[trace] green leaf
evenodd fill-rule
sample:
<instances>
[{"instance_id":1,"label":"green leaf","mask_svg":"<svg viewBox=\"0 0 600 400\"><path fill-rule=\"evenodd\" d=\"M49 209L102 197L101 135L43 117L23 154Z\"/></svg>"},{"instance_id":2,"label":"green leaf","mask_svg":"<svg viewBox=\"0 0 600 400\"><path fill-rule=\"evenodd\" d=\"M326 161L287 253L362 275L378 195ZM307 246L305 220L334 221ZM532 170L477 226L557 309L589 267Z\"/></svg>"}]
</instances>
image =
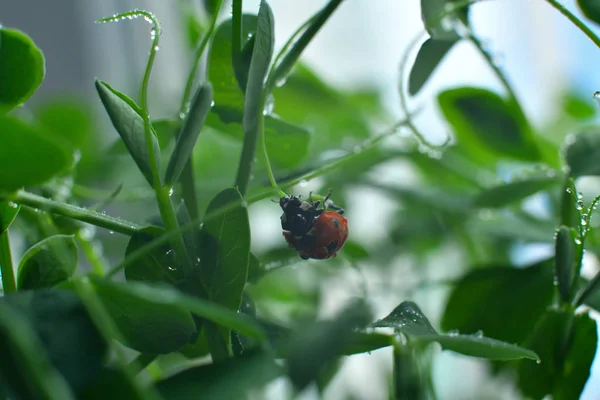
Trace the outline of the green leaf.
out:
<instances>
[{"instance_id":1,"label":"green leaf","mask_svg":"<svg viewBox=\"0 0 600 400\"><path fill-rule=\"evenodd\" d=\"M533 399L541 399L548 395L557 400L579 399L588 378L597 347L597 333L596 322L586 314L573 316L570 312L550 309L545 313L526 343L540 355L541 364L527 363L521 363L518 367L518 384L523 394ZM570 328L572 337L567 336Z\"/></svg>"},{"instance_id":2,"label":"green leaf","mask_svg":"<svg viewBox=\"0 0 600 400\"><path fill-rule=\"evenodd\" d=\"M182 123L180 120L168 119L158 119L152 121L152 126L159 144L161 150L166 149L176 136L178 131L181 129ZM110 155L129 155L129 152L123 141L119 138L108 147L107 152Z\"/></svg>"},{"instance_id":3,"label":"green leaf","mask_svg":"<svg viewBox=\"0 0 600 400\"><path fill-rule=\"evenodd\" d=\"M5 28L0 26L0 59L3 61L0 64L0 115L4 114L26 101L37 89L43 80L45 75L45 60L42 52L36 45L31 38L24 33L18 30Z\"/></svg>"},{"instance_id":4,"label":"green leaf","mask_svg":"<svg viewBox=\"0 0 600 400\"><path fill-rule=\"evenodd\" d=\"M0 202L0 235L2 235L10 226L16 217L20 210L21 206L10 202Z\"/></svg>"},{"instance_id":5,"label":"green leaf","mask_svg":"<svg viewBox=\"0 0 600 400\"><path fill-rule=\"evenodd\" d=\"M367 324L370 317L370 312L364 303L357 302L348 306L333 319L328 321L321 321L300 327L290 338L287 359L288 374L295 387L300 391L319 377L324 367L342 352L351 343L355 333L354 329L363 327Z\"/></svg>"},{"instance_id":6,"label":"green leaf","mask_svg":"<svg viewBox=\"0 0 600 400\"><path fill-rule=\"evenodd\" d=\"M565 140L565 161L569 169L569 173L572 178L576 178L582 176L596 176L600 175L600 165L597 161L600 157L600 129L597 127L592 127L572 135L567 136Z\"/></svg>"},{"instance_id":7,"label":"green leaf","mask_svg":"<svg viewBox=\"0 0 600 400\"><path fill-rule=\"evenodd\" d=\"M405 300L386 317L371 324L372 327L390 327L406 335L411 343L417 346L421 345L425 346L433 342L439 343L443 349L454 351L466 355L493 360L510 360L524 358L537 359L536 354L532 351L478 334L470 335L450 333L446 334L438 334L416 304Z\"/></svg>"},{"instance_id":8,"label":"green leaf","mask_svg":"<svg viewBox=\"0 0 600 400\"><path fill-rule=\"evenodd\" d=\"M372 332L374 333L355 332L351 337L349 341L344 348L342 354L347 355L351 355L365 353L369 353L378 349L390 346L393 344L393 336Z\"/></svg>"},{"instance_id":9,"label":"green leaf","mask_svg":"<svg viewBox=\"0 0 600 400\"><path fill-rule=\"evenodd\" d=\"M576 251L575 240L577 233L575 229L561 225L557 230L555 236L555 267L561 301L565 303L570 303L572 299L572 293L575 276Z\"/></svg>"},{"instance_id":10,"label":"green leaf","mask_svg":"<svg viewBox=\"0 0 600 400\"><path fill-rule=\"evenodd\" d=\"M247 208L238 190L233 188L222 190L211 202L206 210L203 228L204 240L202 259L203 281L209 292L210 299L215 302L233 310L239 310L243 291L248 274L248 267L250 255L250 232ZM208 234L214 241L207 238Z\"/></svg>"},{"instance_id":11,"label":"green leaf","mask_svg":"<svg viewBox=\"0 0 600 400\"><path fill-rule=\"evenodd\" d=\"M558 178L545 176L539 177L531 177L499 185L491 188L485 189L476 196L474 200L474 205L483 208L501 208L514 202L522 200L531 195L551 187L559 182Z\"/></svg>"},{"instance_id":12,"label":"green leaf","mask_svg":"<svg viewBox=\"0 0 600 400\"><path fill-rule=\"evenodd\" d=\"M483 150L501 157L506 157L524 161L535 162L540 160L540 153L531 130L526 119L520 113L517 105L505 100L498 95L485 89L464 87L466 88L451 89L443 92L437 97L442 113L453 129L461 146L465 148L473 158L489 164L491 158Z\"/></svg>"},{"instance_id":13,"label":"green leaf","mask_svg":"<svg viewBox=\"0 0 600 400\"><path fill-rule=\"evenodd\" d=\"M171 248L167 242L146 253L133 263L129 264L125 269L125 277L129 281L163 282L175 285L179 280L183 278L183 272L178 263L175 252ZM142 229L131 236L125 251L125 258L142 247L149 244L161 234L162 230L155 227L148 227Z\"/></svg>"},{"instance_id":14,"label":"green leaf","mask_svg":"<svg viewBox=\"0 0 600 400\"><path fill-rule=\"evenodd\" d=\"M441 328L446 331L458 331L470 334L483 331L487 336L510 343L522 343L535 325L538 318L552 302L554 292L553 279L553 259L549 259L531 266L521 268L501 266L497 267L488 266L475 268L460 279L450 294L441 321ZM510 318L499 318L508 309L512 310Z\"/></svg>"},{"instance_id":15,"label":"green leaf","mask_svg":"<svg viewBox=\"0 0 600 400\"><path fill-rule=\"evenodd\" d=\"M238 84L233 68L231 39L232 35L232 19L227 19L217 27L209 53L208 64L208 80L213 86L215 107L239 111L243 110L244 104L244 95ZM244 14L242 17L242 37L247 38L250 34L255 35L257 23L257 15Z\"/></svg>"},{"instance_id":16,"label":"green leaf","mask_svg":"<svg viewBox=\"0 0 600 400\"><path fill-rule=\"evenodd\" d=\"M579 228L581 221L581 206L577 206L580 200L578 197L577 191L572 178L567 178L564 186L562 190L561 209L561 224L568 227L575 228Z\"/></svg>"},{"instance_id":17,"label":"green leaf","mask_svg":"<svg viewBox=\"0 0 600 400\"><path fill-rule=\"evenodd\" d=\"M41 184L70 168L73 162L72 149L57 141L40 128L30 126L15 118L6 116L0 118L0 159L0 177L0 192L10 192L25 186L32 186Z\"/></svg>"},{"instance_id":18,"label":"green leaf","mask_svg":"<svg viewBox=\"0 0 600 400\"><path fill-rule=\"evenodd\" d=\"M88 150L84 148L93 133L94 126L94 122L91 117L91 112L79 102L62 100L55 100L50 103L44 104L36 113L37 120L50 132L57 138L68 143L74 148Z\"/></svg>"},{"instance_id":19,"label":"green leaf","mask_svg":"<svg viewBox=\"0 0 600 400\"><path fill-rule=\"evenodd\" d=\"M172 185L179 177L184 167L189 160L197 140L211 107L212 97L212 87L210 83L205 83L197 92L192 102L192 104L181 131L178 136L176 144L168 164L165 176L165 185Z\"/></svg>"},{"instance_id":20,"label":"green leaf","mask_svg":"<svg viewBox=\"0 0 600 400\"><path fill-rule=\"evenodd\" d=\"M180 349L189 342L192 335L197 329L191 315L187 309L176 304L151 302L134 291L129 290L129 284L118 283L106 280L96 279L93 283L97 294L112 317L124 340L125 345L142 353L163 354L171 353Z\"/></svg>"},{"instance_id":21,"label":"green leaf","mask_svg":"<svg viewBox=\"0 0 600 400\"><path fill-rule=\"evenodd\" d=\"M598 24L600 24L600 5L597 0L577 0L577 4L581 10L585 17Z\"/></svg>"},{"instance_id":22,"label":"green leaf","mask_svg":"<svg viewBox=\"0 0 600 400\"><path fill-rule=\"evenodd\" d=\"M37 372L30 369L35 366L28 365L31 360L21 363L29 358L28 354L32 352L36 363L41 364L43 374L48 381L54 381L53 390L58 399L67 398L61 388L56 372L60 373L76 394L81 391L98 375L107 355L107 345L96 328L90 316L75 294L69 291L54 289L42 289L34 291L26 291L6 296L0 301L0 336L2 336L0 354L0 372L16 393L38 389L43 386L31 383L37 379ZM25 395L20 398L39 398L31 395ZM24 349L21 343L29 342ZM18 338L10 337L16 333ZM8 325L4 325L4 317Z\"/></svg>"},{"instance_id":23,"label":"green leaf","mask_svg":"<svg viewBox=\"0 0 600 400\"><path fill-rule=\"evenodd\" d=\"M37 243L26 251L19 264L17 285L20 290L29 289L37 289L45 287L51 287L69 279L73 274L77 266L77 248L73 236L65 235L54 235L43 240Z\"/></svg>"},{"instance_id":24,"label":"green leaf","mask_svg":"<svg viewBox=\"0 0 600 400\"><path fill-rule=\"evenodd\" d=\"M453 21L454 21L457 16L461 22L468 25L469 8L466 7L456 12L456 17L452 14L448 14L444 19L439 19L446 11L447 5L454 2L459 2L459 0L421 0L421 15L427 31L432 38L440 40L456 40L461 38L456 31L456 27ZM442 23L445 20L451 23Z\"/></svg>"},{"instance_id":25,"label":"green leaf","mask_svg":"<svg viewBox=\"0 0 600 400\"><path fill-rule=\"evenodd\" d=\"M157 172L159 169L159 161L160 149L154 132L151 134L154 151L155 160L150 160L145 134L144 119L142 115L142 111L136 103L124 94L117 91L106 83L96 80L95 85L101 100L109 116L114 127L124 143L139 169L152 187L153 183L151 162L155 163Z\"/></svg>"},{"instance_id":26,"label":"green leaf","mask_svg":"<svg viewBox=\"0 0 600 400\"><path fill-rule=\"evenodd\" d=\"M438 65L442 60L450 51L456 42L457 41L439 40L428 38L421 46L410 72L408 91L411 96L413 96L419 92L433 73Z\"/></svg>"},{"instance_id":27,"label":"green leaf","mask_svg":"<svg viewBox=\"0 0 600 400\"><path fill-rule=\"evenodd\" d=\"M174 400L196 398L200 392L202 398L218 400L240 399L246 397L249 392L262 387L282 374L283 370L275 361L272 355L262 350L254 350L249 352L245 352L239 357L222 362L192 368L161 381L156 384L158 391L165 399Z\"/></svg>"},{"instance_id":28,"label":"green leaf","mask_svg":"<svg viewBox=\"0 0 600 400\"><path fill-rule=\"evenodd\" d=\"M261 341L264 337L264 331L249 317L226 308L209 301L183 294L181 291L164 284L153 283L131 282L123 283L111 282L111 286L118 290L140 299L152 305L176 306L189 311L194 314L210 320L220 325L236 331L244 335ZM93 278L94 283L99 279Z\"/></svg>"},{"instance_id":29,"label":"green leaf","mask_svg":"<svg viewBox=\"0 0 600 400\"><path fill-rule=\"evenodd\" d=\"M256 42L256 35L254 34L248 38L248 39L241 50L241 52L238 60L234 59L233 64L234 73L238 83L238 85L243 92L245 92L247 87L248 78L251 60L254 49Z\"/></svg>"},{"instance_id":30,"label":"green leaf","mask_svg":"<svg viewBox=\"0 0 600 400\"><path fill-rule=\"evenodd\" d=\"M309 131L301 126L287 122L275 116L266 115L265 118L265 140L270 160L277 166L284 168L290 168L299 165L305 158L308 153L311 134ZM206 124L221 132L227 133L237 138L243 139L244 135L241 124L242 118L242 114L229 112L228 118L232 118L230 122L225 122L216 114L210 113Z\"/></svg>"}]
</instances>

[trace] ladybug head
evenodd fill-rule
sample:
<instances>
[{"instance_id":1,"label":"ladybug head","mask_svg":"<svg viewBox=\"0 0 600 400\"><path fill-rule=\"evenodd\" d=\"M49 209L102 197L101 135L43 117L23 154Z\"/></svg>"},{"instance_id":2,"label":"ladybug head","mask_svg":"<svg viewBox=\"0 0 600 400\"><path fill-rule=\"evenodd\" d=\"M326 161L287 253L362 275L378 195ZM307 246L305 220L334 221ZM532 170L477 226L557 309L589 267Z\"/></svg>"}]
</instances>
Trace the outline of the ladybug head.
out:
<instances>
[{"instance_id":1,"label":"ladybug head","mask_svg":"<svg viewBox=\"0 0 600 400\"><path fill-rule=\"evenodd\" d=\"M320 215L322 211L317 209L314 204L308 201L302 201L299 196L287 196L280 198L280 205L283 211L281 218L281 225L283 230L291 232L295 236L301 236L307 233L312 227L316 218Z\"/></svg>"},{"instance_id":2,"label":"ladybug head","mask_svg":"<svg viewBox=\"0 0 600 400\"><path fill-rule=\"evenodd\" d=\"M286 197L281 197L279 201L280 206L284 212L285 213L290 210L292 210L298 208L302 203L299 197L297 196L284 196Z\"/></svg>"}]
</instances>

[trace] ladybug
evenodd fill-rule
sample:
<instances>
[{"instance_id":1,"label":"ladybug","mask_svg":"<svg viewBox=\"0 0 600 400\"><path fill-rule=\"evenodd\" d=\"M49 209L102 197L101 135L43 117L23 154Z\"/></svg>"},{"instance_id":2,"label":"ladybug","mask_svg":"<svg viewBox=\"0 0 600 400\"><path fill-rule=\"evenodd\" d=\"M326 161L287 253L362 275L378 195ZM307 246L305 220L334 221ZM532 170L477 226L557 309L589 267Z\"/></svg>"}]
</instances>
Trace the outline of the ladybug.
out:
<instances>
[{"instance_id":1,"label":"ladybug","mask_svg":"<svg viewBox=\"0 0 600 400\"><path fill-rule=\"evenodd\" d=\"M343 216L344 210L334 205L328 206L336 211L327 211L327 202L331 194L331 189L323 201L321 209L321 201L303 201L300 196L287 196L280 198L280 205L283 211L281 222L284 237L290 246L297 251L302 259L326 259L334 257L343 246L348 236L348 220Z\"/></svg>"}]
</instances>

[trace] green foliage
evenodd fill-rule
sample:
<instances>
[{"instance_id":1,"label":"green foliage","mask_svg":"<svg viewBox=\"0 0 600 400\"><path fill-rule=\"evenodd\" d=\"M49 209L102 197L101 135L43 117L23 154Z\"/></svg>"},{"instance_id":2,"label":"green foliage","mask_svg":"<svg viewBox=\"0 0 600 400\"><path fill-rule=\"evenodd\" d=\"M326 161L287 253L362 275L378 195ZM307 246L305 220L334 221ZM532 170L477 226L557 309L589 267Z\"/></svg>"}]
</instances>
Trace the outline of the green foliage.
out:
<instances>
[{"instance_id":1,"label":"green foliage","mask_svg":"<svg viewBox=\"0 0 600 400\"><path fill-rule=\"evenodd\" d=\"M585 17L598 24L600 24L600 6L597 1L591 0L577 0L577 4L585 16Z\"/></svg>"},{"instance_id":2,"label":"green foliage","mask_svg":"<svg viewBox=\"0 0 600 400\"><path fill-rule=\"evenodd\" d=\"M0 116L23 103L35 92L43 80L45 73L45 60L42 52L36 45L31 38L21 31L0 26L0 57L3 61L0 67Z\"/></svg>"},{"instance_id":3,"label":"green foliage","mask_svg":"<svg viewBox=\"0 0 600 400\"><path fill-rule=\"evenodd\" d=\"M253 12L242 14L242 0L232 0L231 19L226 12L228 2L202 1L200 14L194 1L179 2L182 32L192 63L175 115L165 115L160 108L163 94L149 83L162 29L155 15L140 9L104 18L97 22L142 19L150 23L151 47L136 101L97 79L95 105L79 99L52 99L32 109L17 109L32 96L44 77L44 55L25 33L0 27L0 265L3 294L0 304L0 398L94 399L113 398L141 399L238 398L257 393L278 377L289 381L295 394L315 387L323 398L331 397L346 357L376 351L388 354L387 377L390 398L437 399L432 366L441 349L475 358L510 377L524 398L578 399L588 379L598 344L596 323L582 305L600 311L600 274L590 279L581 276L584 252L595 255L600 247L598 224L593 217L600 196L590 202L578 192L581 177L598 177L599 133L590 121L597 113L591 99L571 90L559 95L554 117L533 125L493 56L469 26L469 1L421 0L421 15L427 38L418 49L416 40L403 60L402 111L410 115L405 97L417 95L460 40L471 41L503 86L497 93L480 87L443 88L436 96L442 119L452 130L452 146L428 145L414 114L399 122L378 88L367 86L353 92L337 88L301 62L303 53L345 1L330 0L295 30L286 42L275 36L276 16L266 0ZM350 235L337 258L303 261L281 235L264 234L280 226L278 198L292 194L306 197L303 181L310 181L314 199L323 200L329 188L336 205L347 207ZM431 298L425 291L442 284L449 292L443 305L402 301L388 316L374 321L372 307L390 299ZM92 106L102 104L119 138L107 147ZM554 245L553 256L530 264L519 250L532 244ZM569 11L554 0L550 3L600 47L600 38ZM384 196L391 207L363 203L361 191ZM588 19L599 22L592 2L577 2ZM368 229L355 229L362 214L378 232L374 239ZM440 321L426 318L431 308L442 311ZM392 136L407 127L416 137ZM299 240L309 245L317 229ZM414 263L414 270L396 268Z\"/></svg>"}]
</instances>

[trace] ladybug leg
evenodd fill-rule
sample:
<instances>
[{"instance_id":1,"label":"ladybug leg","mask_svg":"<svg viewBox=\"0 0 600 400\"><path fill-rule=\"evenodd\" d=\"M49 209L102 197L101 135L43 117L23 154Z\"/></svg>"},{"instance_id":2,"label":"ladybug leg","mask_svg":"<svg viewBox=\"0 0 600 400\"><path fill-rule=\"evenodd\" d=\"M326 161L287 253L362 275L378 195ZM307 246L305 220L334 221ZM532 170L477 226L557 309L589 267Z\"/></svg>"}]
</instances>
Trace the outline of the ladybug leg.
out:
<instances>
[{"instance_id":1,"label":"ladybug leg","mask_svg":"<svg viewBox=\"0 0 600 400\"><path fill-rule=\"evenodd\" d=\"M326 208L326 204L327 202L330 198L332 193L332 189L330 188L327 195L326 196L323 201L323 207Z\"/></svg>"},{"instance_id":2,"label":"ladybug leg","mask_svg":"<svg viewBox=\"0 0 600 400\"><path fill-rule=\"evenodd\" d=\"M343 215L345 211L344 209L340 207L333 204L330 204L328 207L336 211L338 214Z\"/></svg>"}]
</instances>

